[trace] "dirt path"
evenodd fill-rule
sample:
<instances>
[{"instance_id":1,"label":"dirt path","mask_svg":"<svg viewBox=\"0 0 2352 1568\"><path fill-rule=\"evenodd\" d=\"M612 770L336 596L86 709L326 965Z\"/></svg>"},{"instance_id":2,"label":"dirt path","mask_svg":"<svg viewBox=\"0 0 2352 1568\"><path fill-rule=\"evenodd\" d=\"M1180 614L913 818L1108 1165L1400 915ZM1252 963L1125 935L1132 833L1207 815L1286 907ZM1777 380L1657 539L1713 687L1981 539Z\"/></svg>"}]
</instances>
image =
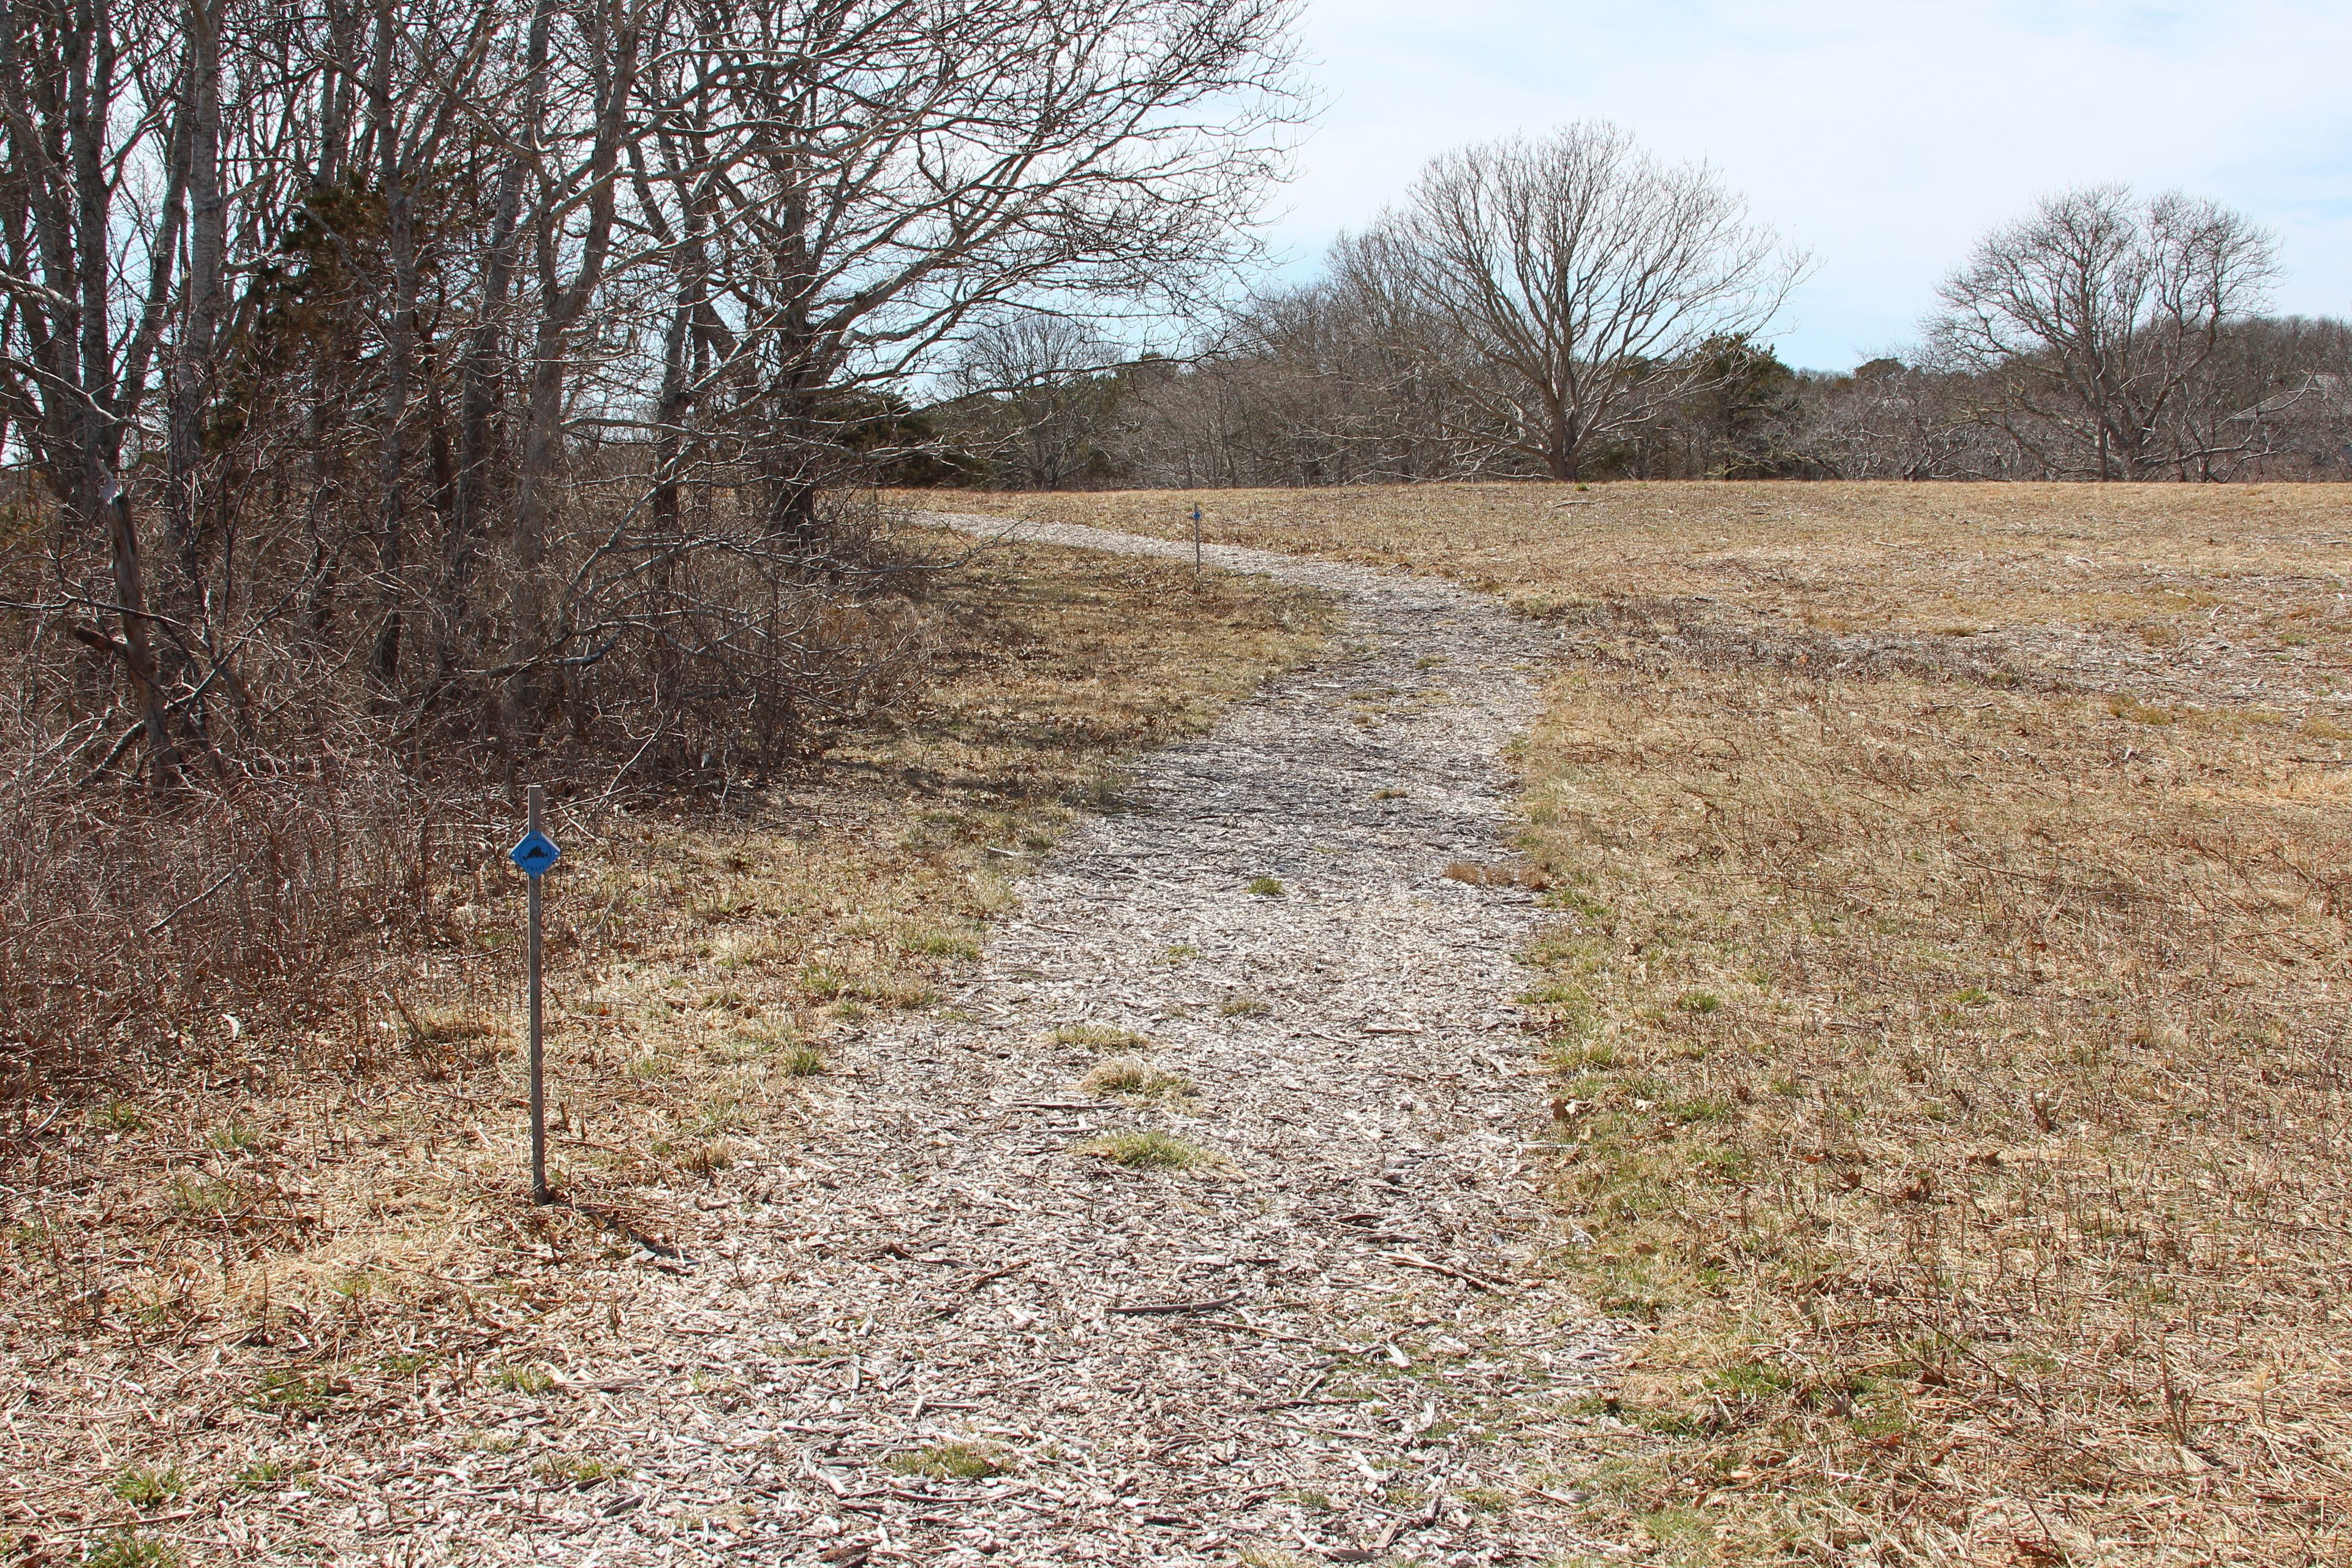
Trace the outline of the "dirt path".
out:
<instances>
[{"instance_id":1,"label":"dirt path","mask_svg":"<svg viewBox=\"0 0 2352 1568\"><path fill-rule=\"evenodd\" d=\"M1534 894L1447 879L1448 863L1502 859L1512 834L1499 749L1530 716L1542 634L1476 595L1424 579L1216 548L1213 565L1271 573L1337 594L1350 619L1328 654L1232 712L1212 736L1149 757L1118 811L1082 828L1020 883L1023 905L945 1016L877 1022L845 1046L803 1159L719 1219L737 1245L630 1304L635 1333L663 1336L669 1364L579 1373L611 1409L602 1443L631 1467L626 1482L539 1494L536 1521L493 1525L511 1549L562 1539L567 1561L1101 1562L1542 1561L1575 1546L1556 1425L1611 1354L1603 1331L1540 1277L1553 1237L1520 1163L1547 1126L1510 999L1526 983L1511 956L1538 919ZM1130 1030L1150 1042L1130 1053L1196 1087L1189 1098L1106 1101L1077 1087L1103 1053L1050 1037L1057 1024ZM1214 1156L1190 1170L1129 1170L1085 1150L1118 1131L1160 1131ZM1178 546L1065 525L1027 531L1052 542L1169 555Z\"/></svg>"}]
</instances>

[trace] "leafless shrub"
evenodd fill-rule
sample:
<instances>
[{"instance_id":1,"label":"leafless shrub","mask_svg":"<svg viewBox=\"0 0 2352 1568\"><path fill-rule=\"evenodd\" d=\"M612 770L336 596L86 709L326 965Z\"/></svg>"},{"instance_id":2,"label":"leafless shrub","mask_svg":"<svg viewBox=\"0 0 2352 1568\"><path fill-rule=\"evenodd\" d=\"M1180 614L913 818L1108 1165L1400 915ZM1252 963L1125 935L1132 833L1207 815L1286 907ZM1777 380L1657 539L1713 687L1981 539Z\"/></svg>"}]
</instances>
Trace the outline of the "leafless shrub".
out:
<instances>
[{"instance_id":1,"label":"leafless shrub","mask_svg":"<svg viewBox=\"0 0 2352 1568\"><path fill-rule=\"evenodd\" d=\"M436 821L421 793L387 769L362 774L328 765L305 777L242 782L233 792L195 784L165 807L122 792L35 786L19 777L0 792L0 918L11 938L0 950L0 1076L10 1091L78 1088L194 1030L225 1042L250 1030L317 1022L338 1013L353 989L373 990L384 942L429 922L448 895L435 858L453 858L446 838L461 825L470 841L479 824ZM461 858L478 862L478 847L468 842Z\"/></svg>"},{"instance_id":2,"label":"leafless shrub","mask_svg":"<svg viewBox=\"0 0 2352 1568\"><path fill-rule=\"evenodd\" d=\"M73 749L85 776L135 768L161 793L270 740L286 711L328 699L384 722L394 756L432 742L486 744L511 763L543 748L614 749L645 767L731 754L770 760L823 715L856 708L898 667L888 555L845 490L926 446L904 396L972 333L1052 308L1164 312L1198 294L1251 247L1243 225L1282 167L1282 128L1295 114L1287 0L953 0L941 5L737 0L715 15L611 0L525 0L301 13L18 0L1 10L0 431L52 498L47 568L18 601L104 657L127 694L120 721Z\"/></svg>"}]
</instances>

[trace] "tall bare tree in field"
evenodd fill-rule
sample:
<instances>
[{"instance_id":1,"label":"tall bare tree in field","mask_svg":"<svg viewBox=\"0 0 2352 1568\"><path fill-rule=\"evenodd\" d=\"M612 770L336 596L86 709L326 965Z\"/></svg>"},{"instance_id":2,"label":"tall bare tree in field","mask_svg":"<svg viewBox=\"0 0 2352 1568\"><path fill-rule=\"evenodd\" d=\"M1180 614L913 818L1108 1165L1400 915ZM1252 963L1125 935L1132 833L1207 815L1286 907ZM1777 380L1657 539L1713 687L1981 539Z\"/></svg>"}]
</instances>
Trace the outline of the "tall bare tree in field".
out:
<instances>
[{"instance_id":1,"label":"tall bare tree in field","mask_svg":"<svg viewBox=\"0 0 2352 1568\"><path fill-rule=\"evenodd\" d=\"M1983 415L2049 472L2096 479L2211 477L2217 461L2242 453L2258 432L2230 418L2241 401L2236 388L2215 374L2231 325L2263 306L2278 273L2275 238L2237 212L2174 192L2141 200L2123 185L2104 185L2047 197L2032 216L1986 235L1967 264L1941 286L1942 308L1927 322L1930 341L1947 364L1983 376L1999 395Z\"/></svg>"},{"instance_id":2,"label":"tall bare tree in field","mask_svg":"<svg viewBox=\"0 0 2352 1568\"><path fill-rule=\"evenodd\" d=\"M1402 346L1455 384L1498 442L1536 459L1555 478L1575 479L1591 449L1709 383L1707 342L1758 336L1777 315L1806 263L1748 218L1745 205L1706 164L1663 165L1612 123L1583 121L1536 139L1508 138L1446 153L1427 164L1404 200L1337 252L1338 270L1358 289L1394 301L1411 333Z\"/></svg>"}]
</instances>

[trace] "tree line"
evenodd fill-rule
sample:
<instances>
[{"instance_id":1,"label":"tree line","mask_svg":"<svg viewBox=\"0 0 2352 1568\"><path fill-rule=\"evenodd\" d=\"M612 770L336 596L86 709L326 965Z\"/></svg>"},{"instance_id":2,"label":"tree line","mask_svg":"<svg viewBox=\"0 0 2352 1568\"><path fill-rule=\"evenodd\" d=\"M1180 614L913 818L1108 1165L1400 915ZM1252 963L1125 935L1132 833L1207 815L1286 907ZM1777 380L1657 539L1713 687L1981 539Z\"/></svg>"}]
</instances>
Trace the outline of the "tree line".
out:
<instances>
[{"instance_id":1,"label":"tree line","mask_svg":"<svg viewBox=\"0 0 2352 1568\"><path fill-rule=\"evenodd\" d=\"M908 577L855 496L873 463L919 461L904 394L977 328L1031 310L1167 314L1237 262L1303 100L1292 76L1293 0L0 0L0 449L23 480L0 565L18 681L11 739L20 776L85 785L137 774L154 788L299 766L356 749L404 766L482 746L511 758L558 746L673 772L773 757L814 722L866 700L906 660Z\"/></svg>"},{"instance_id":2,"label":"tree line","mask_svg":"<svg viewBox=\"0 0 2352 1568\"><path fill-rule=\"evenodd\" d=\"M962 474L996 486L1289 486L1499 477L2203 480L2352 478L2352 326L2266 314L2279 270L2275 238L2238 213L2173 192L2144 198L2119 185L2066 191L1985 236L1942 285L1915 346L1837 374L1790 369L1770 349L1769 328L1811 262L1749 221L1743 204L1706 164L1663 165L1615 126L1591 121L1443 154L1365 232L1338 240L1316 279L1253 294L1228 308L1190 357L1131 357L1085 321L1045 317L1002 327L966 346L955 384L925 415Z\"/></svg>"},{"instance_id":3,"label":"tree line","mask_svg":"<svg viewBox=\"0 0 2352 1568\"><path fill-rule=\"evenodd\" d=\"M492 863L525 777L553 783L562 807L651 791L727 802L924 674L932 553L867 498L877 475L919 476L942 461L908 400L974 331L1044 309L1108 319L1181 314L1252 254L1247 230L1301 113L1289 0L0 0L0 1095L116 1064L145 1045L181 1056L199 1019L348 1016L342 977L378 972L365 957L447 940L448 885Z\"/></svg>"},{"instance_id":4,"label":"tree line","mask_svg":"<svg viewBox=\"0 0 2352 1568\"><path fill-rule=\"evenodd\" d=\"M1707 165L1666 163L1598 121L1444 153L1308 283L1228 297L1307 100L1295 72L1296 0L0 0L0 455L24 483L0 538L0 619L19 671L7 741L18 778L78 789L136 777L155 790L367 758L412 773L436 756L615 755L653 774L756 767L892 686L913 660L919 564L885 546L872 484L1315 484L1496 476L2207 479L2338 472L2347 416L2346 330L2263 315L2278 268L2272 237L2213 203L2103 187L2063 195L1990 236L1948 280L1917 348L1837 376L1791 371L1769 348L1772 325L1809 268ZM1181 355L1134 350L1174 322L1192 334Z\"/></svg>"}]
</instances>

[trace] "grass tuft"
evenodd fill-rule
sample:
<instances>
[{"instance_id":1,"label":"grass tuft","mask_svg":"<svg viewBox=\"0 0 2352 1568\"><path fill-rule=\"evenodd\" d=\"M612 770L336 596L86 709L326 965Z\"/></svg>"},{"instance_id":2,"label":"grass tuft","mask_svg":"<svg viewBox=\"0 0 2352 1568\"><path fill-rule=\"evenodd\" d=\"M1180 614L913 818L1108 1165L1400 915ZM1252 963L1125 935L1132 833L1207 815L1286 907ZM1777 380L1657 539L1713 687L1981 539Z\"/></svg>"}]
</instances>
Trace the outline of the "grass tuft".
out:
<instances>
[{"instance_id":1,"label":"grass tuft","mask_svg":"<svg viewBox=\"0 0 2352 1568\"><path fill-rule=\"evenodd\" d=\"M493 1375L492 1382L499 1388L534 1397L546 1393L557 1385L553 1373L544 1367L534 1363L515 1363L499 1367Z\"/></svg>"},{"instance_id":2,"label":"grass tuft","mask_svg":"<svg viewBox=\"0 0 2352 1568\"><path fill-rule=\"evenodd\" d=\"M146 1510L161 1508L180 1496L187 1489L187 1479L175 1464L161 1469L141 1467L128 1468L119 1473L110 1481L108 1489L118 1499L134 1508Z\"/></svg>"},{"instance_id":3,"label":"grass tuft","mask_svg":"<svg viewBox=\"0 0 2352 1568\"><path fill-rule=\"evenodd\" d=\"M839 999L846 994L852 983L850 976L841 969L828 964L811 963L801 966L796 976L796 984L801 992L812 1000L822 1002Z\"/></svg>"},{"instance_id":4,"label":"grass tuft","mask_svg":"<svg viewBox=\"0 0 2352 1568\"><path fill-rule=\"evenodd\" d=\"M1000 1450L976 1444L951 1441L893 1455L885 1462L887 1468L899 1475L971 1481L1009 1473L1012 1465Z\"/></svg>"},{"instance_id":5,"label":"grass tuft","mask_svg":"<svg viewBox=\"0 0 2352 1568\"><path fill-rule=\"evenodd\" d=\"M1056 1045L1072 1046L1102 1052L1119 1052L1150 1049L1152 1042L1143 1035L1122 1027L1081 1022L1056 1025L1050 1032L1050 1039Z\"/></svg>"},{"instance_id":6,"label":"grass tuft","mask_svg":"<svg viewBox=\"0 0 2352 1568\"><path fill-rule=\"evenodd\" d=\"M174 1568L183 1560L178 1552L165 1543L131 1530L117 1530L97 1538L80 1559L81 1568Z\"/></svg>"},{"instance_id":7,"label":"grass tuft","mask_svg":"<svg viewBox=\"0 0 2352 1568\"><path fill-rule=\"evenodd\" d=\"M265 1372L259 1377L250 1402L257 1408L300 1419L317 1418L352 1392L351 1383L339 1375L329 1373L306 1374L279 1368Z\"/></svg>"},{"instance_id":8,"label":"grass tuft","mask_svg":"<svg viewBox=\"0 0 2352 1568\"><path fill-rule=\"evenodd\" d=\"M1088 1072L1081 1081L1081 1089L1097 1095L1140 1100L1171 1100L1189 1096L1194 1089L1190 1080L1180 1075L1164 1071L1135 1058L1119 1057L1104 1060Z\"/></svg>"},{"instance_id":9,"label":"grass tuft","mask_svg":"<svg viewBox=\"0 0 2352 1568\"><path fill-rule=\"evenodd\" d=\"M2115 717L2137 723L2156 727L2171 726L2179 721L2179 715L2174 710L2126 695L2119 695L2111 699L2107 705L2107 711Z\"/></svg>"},{"instance_id":10,"label":"grass tuft","mask_svg":"<svg viewBox=\"0 0 2352 1568\"><path fill-rule=\"evenodd\" d=\"M292 1468L283 1462L273 1460L257 1460L242 1468L232 1476L230 1485L239 1491L257 1493L282 1488L295 1475Z\"/></svg>"},{"instance_id":11,"label":"grass tuft","mask_svg":"<svg viewBox=\"0 0 2352 1568\"><path fill-rule=\"evenodd\" d=\"M1189 1142L1155 1131L1128 1131L1105 1135L1080 1146L1080 1151L1129 1169L1170 1170L1191 1168L1213 1160L1211 1152Z\"/></svg>"},{"instance_id":12,"label":"grass tuft","mask_svg":"<svg viewBox=\"0 0 2352 1568\"><path fill-rule=\"evenodd\" d=\"M94 1109L89 1113L89 1123L97 1130L120 1134L135 1134L150 1130L152 1123L146 1112L133 1102L115 1099Z\"/></svg>"},{"instance_id":13,"label":"grass tuft","mask_svg":"<svg viewBox=\"0 0 2352 1568\"><path fill-rule=\"evenodd\" d=\"M632 1467L620 1461L576 1456L553 1456L539 1459L532 1468L545 1484L583 1490L607 1480L625 1479L633 1473Z\"/></svg>"},{"instance_id":14,"label":"grass tuft","mask_svg":"<svg viewBox=\"0 0 2352 1568\"><path fill-rule=\"evenodd\" d=\"M824 1075L829 1071L829 1060L821 1047L804 1044L789 1047L774 1059L777 1070L789 1077L808 1077Z\"/></svg>"},{"instance_id":15,"label":"grass tuft","mask_svg":"<svg viewBox=\"0 0 2352 1568\"><path fill-rule=\"evenodd\" d=\"M975 961L982 956L982 945L976 938L963 933L937 931L918 931L903 934L898 941L898 948L904 952L967 962Z\"/></svg>"},{"instance_id":16,"label":"grass tuft","mask_svg":"<svg viewBox=\"0 0 2352 1568\"><path fill-rule=\"evenodd\" d=\"M249 1153L262 1148L263 1139L257 1131L239 1123L232 1121L212 1130L208 1140L215 1149L227 1153Z\"/></svg>"}]
</instances>

